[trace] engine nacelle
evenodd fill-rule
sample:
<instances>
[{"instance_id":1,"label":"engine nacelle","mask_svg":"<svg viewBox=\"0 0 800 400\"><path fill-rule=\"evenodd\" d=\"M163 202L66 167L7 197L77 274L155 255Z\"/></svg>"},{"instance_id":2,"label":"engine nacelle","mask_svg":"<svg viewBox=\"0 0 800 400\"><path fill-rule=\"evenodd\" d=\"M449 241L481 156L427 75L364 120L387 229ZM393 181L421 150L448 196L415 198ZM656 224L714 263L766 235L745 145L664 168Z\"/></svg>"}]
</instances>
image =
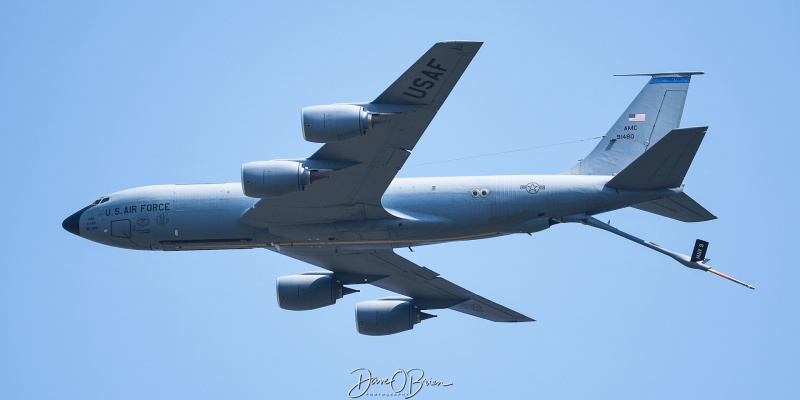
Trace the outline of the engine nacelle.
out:
<instances>
[{"instance_id":1,"label":"engine nacelle","mask_svg":"<svg viewBox=\"0 0 800 400\"><path fill-rule=\"evenodd\" d=\"M308 168L302 163L296 161L284 160L272 160L247 163L242 165L242 185L243 191L246 196L257 198L277 197L301 191L311 182L311 174Z\"/></svg>"},{"instance_id":2,"label":"engine nacelle","mask_svg":"<svg viewBox=\"0 0 800 400\"><path fill-rule=\"evenodd\" d=\"M301 117L303 136L306 141L318 143L327 143L339 141L366 134L366 130L372 127L373 123L372 119L373 115L361 106L342 104L329 105L306 107L301 110Z\"/></svg>"},{"instance_id":3,"label":"engine nacelle","mask_svg":"<svg viewBox=\"0 0 800 400\"><path fill-rule=\"evenodd\" d=\"M394 334L412 329L414 325L428 318L433 317L433 315L426 314L415 308L411 301L406 300L388 299L379 299L370 301L360 302L356 304L356 322L358 332L365 335L378 336Z\"/></svg>"},{"instance_id":4,"label":"engine nacelle","mask_svg":"<svg viewBox=\"0 0 800 400\"><path fill-rule=\"evenodd\" d=\"M288 310L298 311L315 309L335 304L336 300L341 298L346 295L357 291L346 287L335 280L331 274L319 273L308 273L306 274L283 276L278 278L276 284L276 288L278 303L281 308Z\"/></svg>"}]
</instances>

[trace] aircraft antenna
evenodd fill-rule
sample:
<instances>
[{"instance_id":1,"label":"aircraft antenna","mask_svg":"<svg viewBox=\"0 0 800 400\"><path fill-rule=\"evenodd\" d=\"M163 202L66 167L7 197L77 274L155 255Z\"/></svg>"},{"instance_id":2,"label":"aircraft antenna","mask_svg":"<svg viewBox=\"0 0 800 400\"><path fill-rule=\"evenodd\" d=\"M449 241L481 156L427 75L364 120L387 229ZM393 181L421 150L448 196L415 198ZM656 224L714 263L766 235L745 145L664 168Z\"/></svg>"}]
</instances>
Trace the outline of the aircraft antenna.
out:
<instances>
[{"instance_id":1,"label":"aircraft antenna","mask_svg":"<svg viewBox=\"0 0 800 400\"><path fill-rule=\"evenodd\" d=\"M405 168L423 166L430 165L453 162L486 157L501 155L512 153L525 151L557 146L581 142L585 141L601 139L603 136L594 137L581 139L563 142L544 145L512 150L469 156L459 158L430 162L405 166Z\"/></svg>"}]
</instances>

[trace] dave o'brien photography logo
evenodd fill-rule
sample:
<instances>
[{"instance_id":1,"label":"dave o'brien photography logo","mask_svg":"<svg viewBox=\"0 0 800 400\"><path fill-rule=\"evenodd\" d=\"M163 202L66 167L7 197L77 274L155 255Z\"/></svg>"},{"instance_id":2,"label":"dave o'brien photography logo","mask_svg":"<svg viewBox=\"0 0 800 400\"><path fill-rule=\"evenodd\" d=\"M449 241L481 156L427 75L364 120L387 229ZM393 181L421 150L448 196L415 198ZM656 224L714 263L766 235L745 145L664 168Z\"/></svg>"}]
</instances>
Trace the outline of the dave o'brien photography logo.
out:
<instances>
[{"instance_id":1,"label":"dave o'brien photography logo","mask_svg":"<svg viewBox=\"0 0 800 400\"><path fill-rule=\"evenodd\" d=\"M416 395L425 387L448 387L454 384L425 377L425 372L419 368L414 368L407 370L399 369L387 377L382 378L373 376L370 370L366 368L359 368L352 371L351 375L357 374L357 383L351 387L348 393L350 398L373 397L371 396L388 397L401 396L406 399L410 399Z\"/></svg>"}]
</instances>

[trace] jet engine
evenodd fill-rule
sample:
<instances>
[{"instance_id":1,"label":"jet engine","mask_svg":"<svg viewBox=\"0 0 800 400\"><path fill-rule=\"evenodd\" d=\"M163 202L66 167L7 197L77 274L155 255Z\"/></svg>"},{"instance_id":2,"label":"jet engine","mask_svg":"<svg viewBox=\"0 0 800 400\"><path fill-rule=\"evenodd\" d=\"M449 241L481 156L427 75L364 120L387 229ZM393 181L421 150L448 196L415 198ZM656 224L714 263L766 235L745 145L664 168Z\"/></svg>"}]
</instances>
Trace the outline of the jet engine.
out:
<instances>
[{"instance_id":1,"label":"jet engine","mask_svg":"<svg viewBox=\"0 0 800 400\"><path fill-rule=\"evenodd\" d=\"M389 299L379 299L370 301L360 302L356 304L356 322L358 332L365 335L376 336L380 336L393 334L413 329L414 325L424 320L435 316L422 312L413 305L411 301L407 300Z\"/></svg>"},{"instance_id":2,"label":"jet engine","mask_svg":"<svg viewBox=\"0 0 800 400\"><path fill-rule=\"evenodd\" d=\"M331 274L321 273L307 273L305 274L284 276L277 278L276 288L278 303L281 308L288 310L298 311L315 309L334 304L336 300L341 298L345 295L357 292L357 290L345 287L334 278Z\"/></svg>"},{"instance_id":3,"label":"jet engine","mask_svg":"<svg viewBox=\"0 0 800 400\"><path fill-rule=\"evenodd\" d=\"M243 191L246 196L257 198L277 197L301 191L311 183L311 172L303 163L289 160L272 160L247 163L242 165L242 185Z\"/></svg>"},{"instance_id":4,"label":"jet engine","mask_svg":"<svg viewBox=\"0 0 800 400\"><path fill-rule=\"evenodd\" d=\"M301 116L303 135L306 141L318 143L326 143L335 142L366 134L366 130L373 127L378 121L372 121L376 114L369 113L365 108L355 105L341 104L306 107L302 109Z\"/></svg>"}]
</instances>

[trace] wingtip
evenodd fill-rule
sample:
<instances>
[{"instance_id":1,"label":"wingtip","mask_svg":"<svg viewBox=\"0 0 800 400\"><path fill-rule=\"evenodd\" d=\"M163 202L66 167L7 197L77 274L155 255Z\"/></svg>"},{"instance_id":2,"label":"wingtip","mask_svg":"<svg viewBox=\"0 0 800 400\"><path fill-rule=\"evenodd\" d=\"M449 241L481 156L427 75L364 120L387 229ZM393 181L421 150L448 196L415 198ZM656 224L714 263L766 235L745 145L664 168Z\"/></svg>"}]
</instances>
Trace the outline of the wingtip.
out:
<instances>
[{"instance_id":1,"label":"wingtip","mask_svg":"<svg viewBox=\"0 0 800 400\"><path fill-rule=\"evenodd\" d=\"M439 43L452 43L471 44L479 44L479 45L484 43L483 41L465 40L446 40Z\"/></svg>"},{"instance_id":2,"label":"wingtip","mask_svg":"<svg viewBox=\"0 0 800 400\"><path fill-rule=\"evenodd\" d=\"M473 51L478 51L482 46L485 43L481 41L461 40L450 40L446 41L442 41L437 44L444 45L449 45L456 49L462 50Z\"/></svg>"},{"instance_id":3,"label":"wingtip","mask_svg":"<svg viewBox=\"0 0 800 400\"><path fill-rule=\"evenodd\" d=\"M703 75L706 73L703 71L676 71L674 72L668 72L646 73L624 74L614 74L613 76L625 77L628 76L649 76L653 77L672 76L676 76L685 77L695 75Z\"/></svg>"}]
</instances>

